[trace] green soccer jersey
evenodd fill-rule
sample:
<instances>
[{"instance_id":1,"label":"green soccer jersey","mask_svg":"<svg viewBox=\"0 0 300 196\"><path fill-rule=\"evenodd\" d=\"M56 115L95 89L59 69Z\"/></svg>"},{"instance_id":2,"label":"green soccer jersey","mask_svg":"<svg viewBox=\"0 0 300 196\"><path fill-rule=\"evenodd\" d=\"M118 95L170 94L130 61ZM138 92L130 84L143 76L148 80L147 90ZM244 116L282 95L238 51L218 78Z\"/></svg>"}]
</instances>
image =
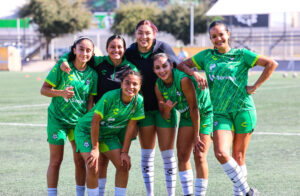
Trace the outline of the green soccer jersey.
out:
<instances>
[{"instance_id":1,"label":"green soccer jersey","mask_svg":"<svg viewBox=\"0 0 300 196\"><path fill-rule=\"evenodd\" d=\"M188 76L188 75L174 68L173 71L173 83L168 88L160 78L158 78L156 83L158 87L159 90L163 96L165 100L170 100L174 103L177 102L176 106L175 104L175 109L179 111L181 113L181 117L185 118L186 119L191 119L190 114L189 105L184 94L183 93L181 86L181 80L186 77L190 78L192 81L194 85L196 92L198 106L200 114L204 114L208 112L213 110L208 89L202 90L199 88L197 83L193 76Z\"/></svg>"},{"instance_id":2,"label":"green soccer jersey","mask_svg":"<svg viewBox=\"0 0 300 196\"><path fill-rule=\"evenodd\" d=\"M91 123L94 113L100 115L102 119L100 125L99 140L114 137L121 130L125 128L130 120L139 120L145 118L144 111L143 102L143 98L139 93L129 104L124 104L121 98L121 89L117 89L108 92L104 94L91 111L90 111L80 119L77 125L83 128L89 133L91 128Z\"/></svg>"},{"instance_id":3,"label":"green soccer jersey","mask_svg":"<svg viewBox=\"0 0 300 196\"><path fill-rule=\"evenodd\" d=\"M92 69L87 66L84 71L80 71L76 69L72 62L68 62L72 70L71 70L70 74L61 71L60 64L56 64L53 68L49 73L45 81L51 85L55 89L59 90L63 90L69 87L73 87L74 95L72 98L68 99L60 96L58 97L53 97L50 105L48 109L48 113L61 122L62 124L75 126L79 118L83 116L87 111L87 107L88 95L97 95L97 73Z\"/></svg>"},{"instance_id":4,"label":"green soccer jersey","mask_svg":"<svg viewBox=\"0 0 300 196\"><path fill-rule=\"evenodd\" d=\"M202 51L192 57L193 62L195 63L198 68L205 71L208 81L213 109L215 113L224 113L235 112L243 110L255 110L255 106L253 100L251 96L246 93L246 88L248 81L248 70L254 66L256 62L259 57L260 56L246 49L232 49L226 53L218 53L217 50L209 49Z\"/></svg>"}]
</instances>

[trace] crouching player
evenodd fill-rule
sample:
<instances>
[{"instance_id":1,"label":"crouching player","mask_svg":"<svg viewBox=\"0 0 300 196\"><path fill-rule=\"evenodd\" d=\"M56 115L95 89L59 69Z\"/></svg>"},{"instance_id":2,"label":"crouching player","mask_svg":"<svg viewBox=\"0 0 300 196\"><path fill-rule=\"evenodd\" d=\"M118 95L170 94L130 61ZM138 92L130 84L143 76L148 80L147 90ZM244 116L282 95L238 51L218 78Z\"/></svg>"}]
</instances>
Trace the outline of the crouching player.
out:
<instances>
[{"instance_id":1,"label":"crouching player","mask_svg":"<svg viewBox=\"0 0 300 196\"><path fill-rule=\"evenodd\" d=\"M174 69L167 56L165 53L159 53L154 56L154 71L158 78L156 83L155 90L159 104L159 109L162 115L166 119L170 117L170 113L173 108L179 111L180 115L180 119L177 140L177 150L179 174L184 196L185 195L193 195L193 174L190 162L190 157L192 149L194 148L194 157L196 170L195 195L200 196L205 196L208 182L208 165L206 157L211 143L212 124L213 118L211 102L208 89L202 90L199 88L195 79L176 69Z\"/></svg>"},{"instance_id":2,"label":"crouching player","mask_svg":"<svg viewBox=\"0 0 300 196\"><path fill-rule=\"evenodd\" d=\"M123 75L121 79L121 89L112 90L104 94L90 112L80 119L75 129L75 141L77 145L77 150L79 150L85 162L87 170L87 190L89 196L99 195L98 184L98 165L99 151L105 155L114 165L116 169L115 190L115 195L125 195L128 180L129 172L131 165L129 151L131 140L134 137L136 128L136 121L144 118L143 97L138 94L141 86L141 75L137 72L128 69Z\"/></svg>"}]
</instances>

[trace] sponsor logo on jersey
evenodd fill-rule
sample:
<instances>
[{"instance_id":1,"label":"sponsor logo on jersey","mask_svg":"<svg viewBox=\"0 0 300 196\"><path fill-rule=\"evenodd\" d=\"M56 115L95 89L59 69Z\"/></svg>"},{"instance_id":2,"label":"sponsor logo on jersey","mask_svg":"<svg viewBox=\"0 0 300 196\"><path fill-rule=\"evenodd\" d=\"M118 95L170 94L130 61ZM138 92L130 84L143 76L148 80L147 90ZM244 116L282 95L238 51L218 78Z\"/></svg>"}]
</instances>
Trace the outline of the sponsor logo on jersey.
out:
<instances>
[{"instance_id":1,"label":"sponsor logo on jersey","mask_svg":"<svg viewBox=\"0 0 300 196\"><path fill-rule=\"evenodd\" d=\"M120 109L116 108L114 110L113 108L113 112L116 116L118 114L119 110Z\"/></svg>"},{"instance_id":2,"label":"sponsor logo on jersey","mask_svg":"<svg viewBox=\"0 0 300 196\"><path fill-rule=\"evenodd\" d=\"M71 73L68 77L68 78L70 81L74 80L74 75L72 74Z\"/></svg>"},{"instance_id":3,"label":"sponsor logo on jersey","mask_svg":"<svg viewBox=\"0 0 300 196\"><path fill-rule=\"evenodd\" d=\"M227 76L217 76L209 74L209 78L211 81L218 80L230 80L234 82L236 79L235 77Z\"/></svg>"},{"instance_id":4,"label":"sponsor logo on jersey","mask_svg":"<svg viewBox=\"0 0 300 196\"><path fill-rule=\"evenodd\" d=\"M219 59L215 56L212 56L213 61L214 60L215 60Z\"/></svg>"},{"instance_id":5,"label":"sponsor logo on jersey","mask_svg":"<svg viewBox=\"0 0 300 196\"><path fill-rule=\"evenodd\" d=\"M55 141L58 137L56 132L54 132L52 136L52 137Z\"/></svg>"},{"instance_id":6,"label":"sponsor logo on jersey","mask_svg":"<svg viewBox=\"0 0 300 196\"><path fill-rule=\"evenodd\" d=\"M107 120L108 122L112 122L115 121L115 118L108 118Z\"/></svg>"},{"instance_id":7,"label":"sponsor logo on jersey","mask_svg":"<svg viewBox=\"0 0 300 196\"><path fill-rule=\"evenodd\" d=\"M88 148L89 146L89 142L88 141L84 141L84 147Z\"/></svg>"},{"instance_id":8,"label":"sponsor logo on jersey","mask_svg":"<svg viewBox=\"0 0 300 196\"><path fill-rule=\"evenodd\" d=\"M216 66L216 64L211 64L209 68L211 72Z\"/></svg>"}]
</instances>

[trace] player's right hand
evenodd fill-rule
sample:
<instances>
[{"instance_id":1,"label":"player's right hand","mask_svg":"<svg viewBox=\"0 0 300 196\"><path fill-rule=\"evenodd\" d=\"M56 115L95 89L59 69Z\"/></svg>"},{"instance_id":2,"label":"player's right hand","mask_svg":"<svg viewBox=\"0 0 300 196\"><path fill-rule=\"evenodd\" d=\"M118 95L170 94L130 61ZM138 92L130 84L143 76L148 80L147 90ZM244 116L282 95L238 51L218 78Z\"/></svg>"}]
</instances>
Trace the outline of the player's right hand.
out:
<instances>
[{"instance_id":1,"label":"player's right hand","mask_svg":"<svg viewBox=\"0 0 300 196\"><path fill-rule=\"evenodd\" d=\"M60 68L62 71L67 73L70 74L71 69L68 63L69 62L63 62L60 67Z\"/></svg>"},{"instance_id":2,"label":"player's right hand","mask_svg":"<svg viewBox=\"0 0 300 196\"><path fill-rule=\"evenodd\" d=\"M202 90L203 90L208 87L207 80L206 81L205 77L201 76L201 74L199 72L195 71L194 70L193 75L194 77L198 83L198 87L200 88L200 86Z\"/></svg>"},{"instance_id":3,"label":"player's right hand","mask_svg":"<svg viewBox=\"0 0 300 196\"><path fill-rule=\"evenodd\" d=\"M74 91L72 91L74 87L73 86L69 86L71 87L68 87L64 90L62 92L62 97L66 98L67 99L72 98L74 95Z\"/></svg>"}]
</instances>

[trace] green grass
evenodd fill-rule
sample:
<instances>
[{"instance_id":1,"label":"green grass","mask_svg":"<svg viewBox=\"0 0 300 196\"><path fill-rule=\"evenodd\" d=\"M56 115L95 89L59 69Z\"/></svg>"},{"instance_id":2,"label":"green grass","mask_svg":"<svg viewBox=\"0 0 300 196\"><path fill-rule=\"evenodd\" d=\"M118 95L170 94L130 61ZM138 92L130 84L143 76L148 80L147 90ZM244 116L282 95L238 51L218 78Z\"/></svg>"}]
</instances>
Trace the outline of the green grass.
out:
<instances>
[{"instance_id":1,"label":"green grass","mask_svg":"<svg viewBox=\"0 0 300 196\"><path fill-rule=\"evenodd\" d=\"M12 196L23 195L46 195L46 174L49 158L49 150L46 138L46 126L33 126L46 124L47 116L47 107L51 99L40 95L39 90L47 73L20 73L0 72L0 161L0 196L8 195ZM255 133L270 133L271 135L253 134L247 154L248 181L250 185L259 189L261 195L284 195L295 196L300 194L300 142L300 78L282 77L281 73L276 73L253 95L257 108L258 122ZM208 157L210 173L209 178L208 196L222 195L227 196L232 195L232 184L227 177L214 157L211 147ZM59 186L59 195L75 195L74 164L73 164L71 147L68 142L65 147L65 154L60 173ZM128 195L146 195L140 168L140 149L138 141L133 141L130 153L133 165L130 174L128 188ZM155 173L155 195L166 195L162 162L159 150L156 148ZM110 163L106 191L106 195L114 195L114 169ZM180 182L177 177L177 195L182 195ZM253 73L249 80L251 85L260 73ZM32 126L19 125L9 125L4 123L15 123L32 124ZM295 135L276 135L272 133L290 133ZM35 80L40 76L43 80ZM26 74L31 76L25 78Z\"/></svg>"}]
</instances>

